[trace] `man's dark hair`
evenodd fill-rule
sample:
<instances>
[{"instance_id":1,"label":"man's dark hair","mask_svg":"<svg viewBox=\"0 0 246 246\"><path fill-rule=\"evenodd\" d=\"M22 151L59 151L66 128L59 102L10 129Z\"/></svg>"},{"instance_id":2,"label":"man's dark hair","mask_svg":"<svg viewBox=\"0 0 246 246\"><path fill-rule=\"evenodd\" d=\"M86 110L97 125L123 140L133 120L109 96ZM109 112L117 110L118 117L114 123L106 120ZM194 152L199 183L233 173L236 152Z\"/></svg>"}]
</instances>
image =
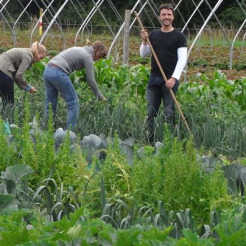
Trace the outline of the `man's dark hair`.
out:
<instances>
[{"instance_id":1,"label":"man's dark hair","mask_svg":"<svg viewBox=\"0 0 246 246\"><path fill-rule=\"evenodd\" d=\"M159 16L162 9L168 9L172 10L173 16L174 14L174 9L172 4L170 3L166 3L159 6Z\"/></svg>"}]
</instances>

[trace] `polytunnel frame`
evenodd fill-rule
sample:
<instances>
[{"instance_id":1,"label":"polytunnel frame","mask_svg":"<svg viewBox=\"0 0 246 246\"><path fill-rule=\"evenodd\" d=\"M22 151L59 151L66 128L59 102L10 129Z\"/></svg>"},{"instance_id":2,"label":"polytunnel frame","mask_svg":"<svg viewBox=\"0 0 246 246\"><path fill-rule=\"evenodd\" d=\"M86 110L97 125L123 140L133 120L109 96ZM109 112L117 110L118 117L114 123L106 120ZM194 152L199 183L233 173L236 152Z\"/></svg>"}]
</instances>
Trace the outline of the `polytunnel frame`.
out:
<instances>
[{"instance_id":1,"label":"polytunnel frame","mask_svg":"<svg viewBox=\"0 0 246 246\"><path fill-rule=\"evenodd\" d=\"M246 18L245 19L241 25L239 29L234 37L234 38L231 45L230 46L230 60L229 67L231 71L233 66L233 64L232 66L233 58L233 50L235 42L238 36L246 22ZM239 6L243 12L246 17L246 14L246 13L241 4L240 4L238 0L237 1L237 2ZM243 37L243 40L242 45L243 45L246 32Z\"/></svg>"},{"instance_id":2,"label":"polytunnel frame","mask_svg":"<svg viewBox=\"0 0 246 246\"><path fill-rule=\"evenodd\" d=\"M30 45L32 44L33 36L35 30L38 25L42 20L44 17L47 21L48 23L48 20L45 15L45 12L48 11L48 8L46 8L39 17L39 18L33 28L30 35ZM40 10L41 8L39 4L38 4L36 0L35 1L35 2L37 6L39 9ZM50 2L49 6L52 5L52 4L54 0L50 0L52 1Z\"/></svg>"},{"instance_id":3,"label":"polytunnel frame","mask_svg":"<svg viewBox=\"0 0 246 246\"><path fill-rule=\"evenodd\" d=\"M203 21L204 23L205 21L205 20L202 14L199 9L201 4L205 2L211 11L212 13L213 9L207 0L201 0L198 5L193 1L195 0L192 0L193 3L196 8L195 9L192 13L190 17L187 21L185 25L182 29L182 33L184 31L186 27L189 23L196 12L197 10L200 15ZM222 25L214 11L214 14L213 14L221 29L228 42L229 46L230 44L230 42L228 37ZM213 47L212 44L212 37L210 40L210 46L211 52ZM211 30L212 29L208 28L210 34L211 34ZM200 33L198 36L199 39L200 35ZM205 30L205 27L204 28Z\"/></svg>"},{"instance_id":4,"label":"polytunnel frame","mask_svg":"<svg viewBox=\"0 0 246 246\"><path fill-rule=\"evenodd\" d=\"M139 11L138 14L139 16L144 9L147 4L148 4L151 9L156 16L157 20L158 18L157 14L158 10L158 9L153 1L150 1L152 2L152 6L151 4L149 0L146 0L144 4L142 4L141 0L138 0L135 4L131 11L131 15L139 4L143 5L142 6ZM113 47L117 40L125 25L125 23L124 21L118 32L109 49L107 56L108 59L110 55ZM183 0L180 0L178 4L176 6L175 4L172 0L172 2L175 7L180 15L183 21L185 22L185 21L182 15L178 9L177 9L179 5L182 1ZM130 26L130 30L134 24L136 20L136 18L135 17ZM154 11L153 6L155 6L155 10ZM189 31L187 27L188 33ZM152 20L151 21L152 23Z\"/></svg>"},{"instance_id":5,"label":"polytunnel frame","mask_svg":"<svg viewBox=\"0 0 246 246\"><path fill-rule=\"evenodd\" d=\"M140 0L140 4L142 5L140 9L139 10L138 14L139 16L142 12L143 11L147 12L145 11L145 7L148 3L150 7L153 12L156 16L158 19L158 17L155 11L149 3L149 0L146 0L144 4L143 5ZM131 23L129 30L130 28L130 31L133 26L136 20L136 17L135 17L132 22L132 25ZM152 23L152 20L151 20L149 15L146 16L149 17L150 20L154 27L153 21ZM132 12L131 13L132 15Z\"/></svg>"},{"instance_id":6,"label":"polytunnel frame","mask_svg":"<svg viewBox=\"0 0 246 246\"><path fill-rule=\"evenodd\" d=\"M46 35L53 24L56 20L56 19L59 15L68 2L70 0L65 0L61 7L59 8L55 15L52 19L47 28L43 34L41 38L39 43L42 44L43 41ZM64 45L65 47L65 44Z\"/></svg>"},{"instance_id":7,"label":"polytunnel frame","mask_svg":"<svg viewBox=\"0 0 246 246\"><path fill-rule=\"evenodd\" d=\"M174 6L174 11L177 11L184 23L185 25L186 22L183 16L179 10L178 6L179 8L179 6L182 2L182 0L180 0L176 5L175 2L172 0L172 2ZM188 36L189 38L190 36L190 32L188 27L187 26Z\"/></svg>"},{"instance_id":8,"label":"polytunnel frame","mask_svg":"<svg viewBox=\"0 0 246 246\"><path fill-rule=\"evenodd\" d=\"M7 24L13 36L13 30L10 25L8 21L5 17L3 13L2 13L4 9L6 12L7 12L13 22L13 20L11 16L10 16L6 8L6 7L10 0L7 0L3 6L0 10L0 14L3 18ZM0 4L2 4L2 0L1 3Z\"/></svg>"},{"instance_id":9,"label":"polytunnel frame","mask_svg":"<svg viewBox=\"0 0 246 246\"><path fill-rule=\"evenodd\" d=\"M108 59L111 53L113 47L118 39L118 38L125 26L125 21L124 21L118 31L116 35L111 44L107 54L107 59ZM141 3L141 0L137 0L137 1L131 10L130 13L133 14L133 13L140 3L141 4L142 4L141 12L142 11L148 2L149 5L149 0L146 0L144 4ZM131 25L130 26L130 30L136 20L136 18L134 18L134 19ZM155 5L153 1L152 0L153 5ZM154 11L152 7L151 9Z\"/></svg>"},{"instance_id":10,"label":"polytunnel frame","mask_svg":"<svg viewBox=\"0 0 246 246\"><path fill-rule=\"evenodd\" d=\"M13 25L13 34L12 39L13 37L14 48L16 45L16 40L17 36L16 31L17 33L16 26L17 24L20 19L24 13L27 13L29 17L30 18L29 14L28 14L27 9L33 1L34 0L30 0L28 4L24 7L20 1L18 0L18 1L22 6L24 8L20 15L19 15Z\"/></svg>"},{"instance_id":11,"label":"polytunnel frame","mask_svg":"<svg viewBox=\"0 0 246 246\"><path fill-rule=\"evenodd\" d=\"M190 21L191 21L193 17L196 13L197 11L201 17L204 23L205 19L200 11L200 9L199 9L201 4L204 3L205 0L201 0L198 4L198 5L193 1L195 0L192 0L193 3L195 7L195 9L192 13L189 18L186 22L184 26L181 30L181 32L185 32L184 31L188 25ZM212 37L212 33L210 28L208 28L209 32L211 35ZM211 51L212 49L212 41L211 39L210 46ZM196 28L197 27L194 27L196 31L197 31Z\"/></svg>"},{"instance_id":12,"label":"polytunnel frame","mask_svg":"<svg viewBox=\"0 0 246 246\"><path fill-rule=\"evenodd\" d=\"M210 14L209 15L200 29L200 30L193 41L188 51L187 58L188 59L191 52L197 40L205 28L207 24L213 15L214 15L216 19L219 24L220 28L222 29L223 33L227 40L229 45L229 60L230 58L229 65L229 69L232 70L232 69L233 49L235 41L240 32L243 27L245 23L246 19L244 21L237 32L231 44L230 41L224 29L215 13L223 1L224 0L219 0L216 5L212 8L208 1L206 0L207 5L208 5L211 10ZM237 2L240 6L240 4L237 0Z\"/></svg>"},{"instance_id":13,"label":"polytunnel frame","mask_svg":"<svg viewBox=\"0 0 246 246\"><path fill-rule=\"evenodd\" d=\"M82 39L83 41L83 36L84 30L88 23L93 17L97 11L99 12L102 17L104 21L108 27L112 35L115 36L115 35L112 29L106 19L102 12L100 11L100 7L104 2L104 0L98 0L95 4L95 1L93 0L92 1L94 4L93 8L91 10L84 21L79 28L75 36L75 40L74 41L76 46L77 44L78 35L80 34L81 31ZM116 16L121 23L122 19L119 14L117 10L113 4L111 0L107 0L107 1L112 9L116 15Z\"/></svg>"},{"instance_id":14,"label":"polytunnel frame","mask_svg":"<svg viewBox=\"0 0 246 246\"><path fill-rule=\"evenodd\" d=\"M24 10L25 8L24 6L21 2L21 0L18 0L19 4L21 5ZM31 18L28 12L25 10L26 13L30 20L31 20Z\"/></svg>"},{"instance_id":15,"label":"polytunnel frame","mask_svg":"<svg viewBox=\"0 0 246 246\"><path fill-rule=\"evenodd\" d=\"M204 23L200 29L200 30L197 34L190 47L187 54L187 61L188 59L190 54L197 40L205 28L207 24L211 18L214 14L215 12L223 1L224 0L218 0L218 1L215 6L214 6L212 10L208 16Z\"/></svg>"},{"instance_id":16,"label":"polytunnel frame","mask_svg":"<svg viewBox=\"0 0 246 246\"><path fill-rule=\"evenodd\" d=\"M3 10L7 11L6 7L10 0L8 0L4 5L0 11L0 13L9 27L10 31L11 30L14 47L16 46L16 38L17 36L16 31L16 26L23 14L26 12L30 19L29 13L28 15L27 9L33 1L34 1L39 8L40 10L40 7L37 2L36 0L30 0L27 4L26 6L22 6L24 5L18 0L19 4L23 7L23 9L19 16L17 18L15 22L10 15L9 15L13 23L14 23L12 29L11 26L5 17L2 13ZM34 30L37 26L39 22L42 17L40 17L33 30L31 34L30 41L31 44L32 42L32 35ZM65 37L63 32L62 31L62 30L58 24L57 22L57 25L60 29L62 33L64 41L64 45L65 43ZM41 0L44 5L45 6L47 7L43 0ZM49 11L50 13L51 15L53 14ZM52 4L48 5L51 6L51 5ZM48 9L49 10L49 7Z\"/></svg>"},{"instance_id":17,"label":"polytunnel frame","mask_svg":"<svg viewBox=\"0 0 246 246\"><path fill-rule=\"evenodd\" d=\"M43 35L42 36L40 42L41 44L43 41L43 40L51 27L55 21L58 27L61 32L63 39L63 49L67 48L66 47L65 42L65 36L60 25L57 21L59 15L64 8L68 1L65 2L58 10L55 15L49 10L52 9L55 13L55 11L52 6L54 0L51 1L47 7L46 3L42 0L41 0L43 4L45 7L45 9L36 24L32 31L30 41L31 44L32 42L32 37L34 32L40 21L47 11L49 11L50 15L51 15L52 19ZM71 0L71 2L76 11L79 15L82 20L84 20L83 19L79 12L75 6L73 0ZM80 7L84 12L86 14L84 10L78 1L79 0L76 0Z\"/></svg>"},{"instance_id":18,"label":"polytunnel frame","mask_svg":"<svg viewBox=\"0 0 246 246\"><path fill-rule=\"evenodd\" d=\"M95 5L97 10L98 11L107 25L112 35L114 36L114 33L112 29L107 21L105 17L102 13L99 6L97 6L94 0L90 0L94 3L94 7ZM88 19L91 19L96 12L95 10L94 14ZM105 0L103 0L102 4L104 1Z\"/></svg>"},{"instance_id":19,"label":"polytunnel frame","mask_svg":"<svg viewBox=\"0 0 246 246\"><path fill-rule=\"evenodd\" d=\"M212 16L214 16L220 27L224 35L224 37L226 37L229 47L229 54L230 58L229 65L230 70L232 70L232 66L233 50L234 44L237 37L242 29L244 25L246 20L243 22L235 36L231 44L229 38L227 35L223 27L216 14L216 11L220 5L223 1L224 0L219 0L216 5L212 8L208 1L206 0L205 0L206 4L207 4L211 11L210 15L207 18L204 22L203 26L201 27L188 51L188 53L187 58L188 58L190 54L192 49L193 49L194 45L207 25L208 21L210 20ZM204 0L201 0L199 4L197 6L196 5L194 1L192 0L194 5L195 5L196 7L195 11L193 11L193 12L183 28L182 31L183 32L185 28L188 24L197 10L200 12L198 7L202 4ZM244 11L238 0L237 1L243 12ZM182 0L179 1L180 4ZM202 17L204 19L202 15L200 14Z\"/></svg>"},{"instance_id":20,"label":"polytunnel frame","mask_svg":"<svg viewBox=\"0 0 246 246\"><path fill-rule=\"evenodd\" d=\"M2 13L2 9L1 12L2 16L3 16L5 21L7 22L10 29L12 33L12 40L15 48L16 44L16 40L17 34L16 36L17 29L16 31L16 26L18 22L24 13L26 13L30 20L31 20L29 13L28 14L27 9L33 0L29 1L29 3L25 6L24 7L20 0L18 0L19 4L21 5L23 9L21 13L17 18L15 21L14 21L9 13L6 8L7 5L9 1L7 1L4 7L3 6L4 10L8 13L8 15L12 21L13 22L13 26L11 29L11 27L7 20Z\"/></svg>"},{"instance_id":21,"label":"polytunnel frame","mask_svg":"<svg viewBox=\"0 0 246 246\"><path fill-rule=\"evenodd\" d=\"M38 20L34 26L31 32L30 37L30 45L31 45L33 41L32 42L33 38L33 35L35 30L39 24L43 17L44 19L45 17L45 15L47 11L49 11L50 6L52 5L55 0L51 0L50 4L47 6L46 7L46 8L40 16ZM39 8L41 7L37 4L36 0L35 1L35 2ZM57 22L57 27L58 25L59 29L60 27ZM50 12L51 16L52 16L52 15ZM61 29L60 28L61 31L63 33Z\"/></svg>"},{"instance_id":22,"label":"polytunnel frame","mask_svg":"<svg viewBox=\"0 0 246 246\"><path fill-rule=\"evenodd\" d=\"M58 17L59 15L54 19L54 21L56 24L61 33L63 40L63 49L65 49L65 41L66 39L63 31L61 25L61 23ZM55 14L56 11L53 8L52 4L50 4L47 6L46 2L43 1L45 0L41 0L43 4L48 11L52 18L54 18ZM51 12L52 10L54 13L54 14ZM57 22L59 21L60 23ZM51 7L48 7L49 6Z\"/></svg>"},{"instance_id":23,"label":"polytunnel frame","mask_svg":"<svg viewBox=\"0 0 246 246\"><path fill-rule=\"evenodd\" d=\"M215 6L211 7L207 0L202 0L197 4L192 0L195 7L195 10L194 10L182 29L182 32L187 28L188 24L191 20L195 13L198 11L203 20L203 24L192 43L188 51L188 58L194 46L201 34L204 30L212 16L214 16L219 24L229 44L229 53L230 57L229 68L232 69L233 55L233 51L235 42L239 34L242 30L245 24L246 18L242 23L234 37L231 44L230 41L218 18L215 13L223 1L224 0L218 0ZM13 28L3 13L4 10L10 18L10 20L13 20L7 9L7 6L10 0L6 0L3 5L3 1L0 1L2 7L0 10L0 14L12 33L13 37L14 47L16 44L16 26L19 21L21 17L25 12L29 15L27 11L27 7L34 1L30 0L25 7L22 4L23 10L14 23ZM117 17L120 21L121 25L117 34L113 35L114 39L109 49L108 56L109 57L112 48L116 41L124 26L124 22L121 18L117 10L111 1L107 0ZM99 2L103 3L105 0L98 0L98 2L93 1L94 7L92 15L88 14L80 28L78 32L82 29L88 28L88 23L94 14L98 11L100 12L99 7ZM200 5L205 2L211 10L209 15L205 20L200 11ZM42 36L40 40L41 44L48 31L51 26L56 19L58 19L58 15L56 12L55 16L51 14L53 18L46 31ZM148 3L152 11L156 13L157 9L154 3L151 5L149 1L150 0L146 0L143 6L143 10L145 11L145 7ZM179 0L179 1L175 6L174 0L171 0L184 22L183 17L178 9L179 6L183 0ZM245 9L244 11L245 4L242 0L243 7L238 0L237 3L246 16ZM131 12L131 14L140 2L142 4L141 0L137 0ZM246 36L244 33L242 43L242 50L243 52L244 42ZM60 13L68 1L64 1L66 2L62 6L58 11ZM63 41L64 47L65 49L65 39L64 34L61 29L60 29L64 38ZM135 19L130 26L132 27L135 21ZM75 7L74 2L71 0L74 7ZM82 19L82 15L79 15L81 19ZM76 0L78 4L80 1ZM20 0L17 1L21 4ZM37 1L34 2L38 5ZM104 14L100 13L102 16ZM56 25L60 28L58 24ZM110 30L112 31L108 24ZM76 42L77 37L75 37ZM155 6L156 12L154 9ZM49 4L51 7L53 6ZM48 6L49 12L50 10ZM37 27L37 23L35 27ZM92 34L92 28L91 31Z\"/></svg>"},{"instance_id":24,"label":"polytunnel frame","mask_svg":"<svg viewBox=\"0 0 246 246\"><path fill-rule=\"evenodd\" d=\"M3 15L2 12L4 9L13 23L15 21L11 18L13 17L11 16L6 8L7 5L9 1L6 2L5 5L1 2L3 2L2 0L0 3L1 5L2 3L3 7L1 11L2 16ZM5 21L8 22L6 18L4 17L6 16L3 16ZM9 26L10 28L10 25Z\"/></svg>"},{"instance_id":25,"label":"polytunnel frame","mask_svg":"<svg viewBox=\"0 0 246 246\"><path fill-rule=\"evenodd\" d=\"M199 4L198 5L192 0L195 7L195 9L191 15L191 17L186 22L179 11L178 12L185 23L185 25L182 29L182 33L183 32L192 18L196 11L198 11L202 18L204 22L203 24L192 43L188 51L187 58L188 58L194 46L201 34L207 26L207 25L210 20L212 16L214 16L220 27L223 33L223 34L227 41L230 48L229 47L230 57L230 62L229 66L231 70L232 68L232 61L233 47L236 39L245 24L246 20L244 21L238 30L233 40L232 44L230 44L230 41L228 36L226 32L216 14L216 12L219 7L223 1L224 0L218 0L215 6L211 7L211 6L207 0L201 0ZM205 20L199 9L199 7L202 3L206 3L211 11L207 18ZM123 23L118 32L109 49L109 50L107 57L108 59L110 55L113 47L124 27L125 23ZM176 6L173 0L172 2L175 6L175 10L178 10L178 6L181 4L182 0L180 0ZM141 0L137 1L133 8L131 12L132 13ZM243 38L243 42L246 36L246 34L244 34ZM145 7L146 3L149 1L147 0L146 1L143 7ZM139 15L142 11L142 8L138 13ZM131 25L131 27L132 27L135 21L135 19ZM242 9L243 11L243 9L240 4L237 0L238 3ZM211 50L212 48L212 40L211 42ZM211 35L211 31L209 28L210 33Z\"/></svg>"},{"instance_id":26,"label":"polytunnel frame","mask_svg":"<svg viewBox=\"0 0 246 246\"><path fill-rule=\"evenodd\" d=\"M153 27L154 25L154 24L148 13L144 7L144 5L145 7L147 3L146 1L143 5L142 2L139 3L142 5L141 9L143 9L143 10L150 21ZM154 14L155 14L158 19L158 15L157 17L156 13L158 11L156 5L154 4L156 11L153 9L152 5L149 4L149 6ZM131 29L136 20L135 19L132 23L132 25L130 26L130 30Z\"/></svg>"},{"instance_id":27,"label":"polytunnel frame","mask_svg":"<svg viewBox=\"0 0 246 246\"><path fill-rule=\"evenodd\" d=\"M71 0L71 2L78 15L79 15L83 23L84 19L83 16L82 16L76 7L76 5L75 5L73 0ZM87 16L87 14L84 9L81 5L79 1L77 0L76 1L77 3L80 7L86 16ZM86 25L87 31L88 33L92 34L92 25L89 31L88 25L87 27Z\"/></svg>"}]
</instances>

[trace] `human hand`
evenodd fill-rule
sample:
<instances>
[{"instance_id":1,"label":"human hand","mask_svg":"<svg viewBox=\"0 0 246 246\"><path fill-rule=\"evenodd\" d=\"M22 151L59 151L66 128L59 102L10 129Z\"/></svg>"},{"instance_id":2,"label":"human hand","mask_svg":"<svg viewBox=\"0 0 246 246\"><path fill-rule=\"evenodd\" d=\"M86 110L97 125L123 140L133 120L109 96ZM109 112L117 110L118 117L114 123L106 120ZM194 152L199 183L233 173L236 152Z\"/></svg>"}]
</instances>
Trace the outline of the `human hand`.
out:
<instances>
[{"instance_id":1,"label":"human hand","mask_svg":"<svg viewBox=\"0 0 246 246\"><path fill-rule=\"evenodd\" d=\"M31 93L37 92L36 88L32 86L30 87L32 88L28 91Z\"/></svg>"},{"instance_id":2,"label":"human hand","mask_svg":"<svg viewBox=\"0 0 246 246\"><path fill-rule=\"evenodd\" d=\"M171 77L168 81L167 79L166 86L167 89L172 89L176 82L176 79Z\"/></svg>"},{"instance_id":3,"label":"human hand","mask_svg":"<svg viewBox=\"0 0 246 246\"><path fill-rule=\"evenodd\" d=\"M143 40L143 43L146 44L147 44L147 40L149 35L148 34L147 30L143 29L142 31L141 29L141 36Z\"/></svg>"}]
</instances>

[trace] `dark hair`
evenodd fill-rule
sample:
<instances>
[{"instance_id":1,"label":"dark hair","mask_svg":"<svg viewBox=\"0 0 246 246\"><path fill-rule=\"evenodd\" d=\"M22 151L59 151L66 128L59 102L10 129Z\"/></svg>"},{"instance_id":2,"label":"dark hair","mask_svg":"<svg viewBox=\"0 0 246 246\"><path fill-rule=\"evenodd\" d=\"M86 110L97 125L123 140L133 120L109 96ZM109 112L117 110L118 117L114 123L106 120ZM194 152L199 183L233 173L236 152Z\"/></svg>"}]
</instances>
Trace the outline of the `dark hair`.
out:
<instances>
[{"instance_id":1,"label":"dark hair","mask_svg":"<svg viewBox=\"0 0 246 246\"><path fill-rule=\"evenodd\" d=\"M167 4L163 4L159 6L159 16L162 9L168 9L172 10L173 16L174 14L174 9L172 4L170 3L165 3Z\"/></svg>"}]
</instances>

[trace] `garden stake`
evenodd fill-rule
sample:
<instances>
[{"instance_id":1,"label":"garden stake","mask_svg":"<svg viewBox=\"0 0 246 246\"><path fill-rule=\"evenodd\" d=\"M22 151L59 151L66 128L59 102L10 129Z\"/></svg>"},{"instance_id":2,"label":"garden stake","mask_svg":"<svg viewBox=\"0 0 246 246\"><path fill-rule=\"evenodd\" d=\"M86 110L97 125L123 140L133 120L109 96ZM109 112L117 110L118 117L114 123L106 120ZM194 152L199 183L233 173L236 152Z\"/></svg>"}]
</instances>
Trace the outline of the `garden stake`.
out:
<instances>
[{"instance_id":1,"label":"garden stake","mask_svg":"<svg viewBox=\"0 0 246 246\"><path fill-rule=\"evenodd\" d=\"M189 127L186 121L179 104L172 90L173 89L169 89L169 91L178 109L180 115L187 129L189 134L191 135L191 132ZM157 64L164 79L165 83L167 83L167 79L165 74L162 68L154 50L152 46L148 37L147 36L147 41L152 53ZM144 30L144 28L140 19L136 11L134 11L134 13L141 29L142 30Z\"/></svg>"}]
</instances>

